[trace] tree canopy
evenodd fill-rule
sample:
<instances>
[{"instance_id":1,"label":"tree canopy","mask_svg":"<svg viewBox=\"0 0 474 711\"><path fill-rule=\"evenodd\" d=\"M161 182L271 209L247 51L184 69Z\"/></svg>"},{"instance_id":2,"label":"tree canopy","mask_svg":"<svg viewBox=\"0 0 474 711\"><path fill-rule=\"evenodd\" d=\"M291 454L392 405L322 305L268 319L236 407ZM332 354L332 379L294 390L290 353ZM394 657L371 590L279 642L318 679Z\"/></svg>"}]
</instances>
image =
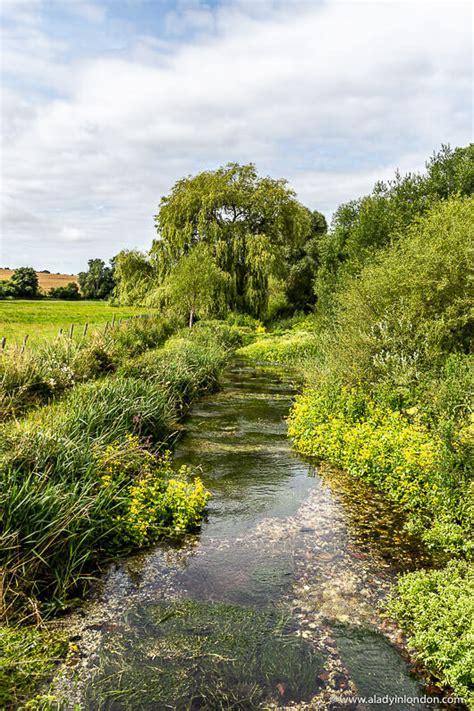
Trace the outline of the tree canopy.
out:
<instances>
[{"instance_id":1,"label":"tree canopy","mask_svg":"<svg viewBox=\"0 0 474 711\"><path fill-rule=\"evenodd\" d=\"M82 295L87 299L104 299L111 295L115 284L113 270L113 266L107 267L102 259L90 259L88 262L88 270L85 272L80 272L78 276Z\"/></svg>"},{"instance_id":2,"label":"tree canopy","mask_svg":"<svg viewBox=\"0 0 474 711\"><path fill-rule=\"evenodd\" d=\"M268 297L268 279L271 274L285 271L285 254L290 246L302 245L308 239L311 229L311 213L298 202L285 180L277 180L267 177L259 177L253 164L243 166L230 162L224 167L179 180L168 196L162 198L155 220L159 238L154 243L150 254L157 260L159 271L167 272L198 244L206 244L218 267L228 274L227 301L230 308L257 316L264 312Z\"/></svg>"},{"instance_id":3,"label":"tree canopy","mask_svg":"<svg viewBox=\"0 0 474 711\"><path fill-rule=\"evenodd\" d=\"M220 304L228 281L228 275L217 266L206 245L198 244L185 256L178 263L170 274L163 287L163 295L173 310L177 313L185 313L189 327L192 327L196 317L201 318L215 314Z\"/></svg>"},{"instance_id":4,"label":"tree canopy","mask_svg":"<svg viewBox=\"0 0 474 711\"><path fill-rule=\"evenodd\" d=\"M7 297L35 298L40 296L38 276L35 270L31 267L21 267L16 269L9 280L0 282L0 297Z\"/></svg>"}]
</instances>

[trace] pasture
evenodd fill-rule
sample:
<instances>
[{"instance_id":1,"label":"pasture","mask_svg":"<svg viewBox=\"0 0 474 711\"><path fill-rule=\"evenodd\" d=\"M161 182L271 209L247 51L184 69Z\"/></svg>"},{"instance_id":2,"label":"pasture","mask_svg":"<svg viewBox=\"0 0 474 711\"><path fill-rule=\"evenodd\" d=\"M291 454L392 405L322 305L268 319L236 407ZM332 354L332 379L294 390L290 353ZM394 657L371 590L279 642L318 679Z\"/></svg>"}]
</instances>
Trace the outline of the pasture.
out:
<instances>
[{"instance_id":1,"label":"pasture","mask_svg":"<svg viewBox=\"0 0 474 711\"><path fill-rule=\"evenodd\" d=\"M115 318L120 319L143 313L149 313L150 309L135 307L112 307L107 302L99 301L23 300L0 300L0 338L6 337L6 346L20 345L27 334L28 338L28 349L56 336L61 328L66 332L74 323L76 336L82 334L84 324L88 323L91 330Z\"/></svg>"}]
</instances>

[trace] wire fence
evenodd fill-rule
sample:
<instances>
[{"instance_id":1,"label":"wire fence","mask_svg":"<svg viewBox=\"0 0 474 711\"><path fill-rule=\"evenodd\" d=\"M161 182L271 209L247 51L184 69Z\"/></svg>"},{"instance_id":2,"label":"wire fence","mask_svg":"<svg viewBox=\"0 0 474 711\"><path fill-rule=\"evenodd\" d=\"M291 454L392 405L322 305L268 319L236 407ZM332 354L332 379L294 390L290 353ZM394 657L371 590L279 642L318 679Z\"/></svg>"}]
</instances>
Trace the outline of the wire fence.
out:
<instances>
[{"instance_id":1,"label":"wire fence","mask_svg":"<svg viewBox=\"0 0 474 711\"><path fill-rule=\"evenodd\" d=\"M114 314L112 319L104 324L95 322L91 324L88 322L81 324L70 324L67 328L60 327L56 338L68 338L73 339L75 333L82 330L80 337L85 338L89 330L89 326L95 327L95 332L100 331L102 327L105 335L113 328L138 319L151 319L159 317L159 313L147 313L145 314L138 314L122 318L117 318ZM20 347L16 341L13 345L15 348L19 348L21 353L25 352L28 342L30 334L24 334ZM0 336L0 352L6 351L8 344L8 340L6 336Z\"/></svg>"}]
</instances>

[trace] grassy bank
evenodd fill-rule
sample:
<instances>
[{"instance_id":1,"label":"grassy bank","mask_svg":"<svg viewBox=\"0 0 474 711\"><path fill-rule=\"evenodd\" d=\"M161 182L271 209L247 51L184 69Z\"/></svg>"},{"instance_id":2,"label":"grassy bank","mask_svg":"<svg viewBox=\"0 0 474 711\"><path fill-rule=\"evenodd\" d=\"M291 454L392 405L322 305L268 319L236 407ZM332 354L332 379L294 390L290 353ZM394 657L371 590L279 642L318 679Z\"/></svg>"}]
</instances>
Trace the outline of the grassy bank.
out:
<instances>
[{"instance_id":1,"label":"grassy bank","mask_svg":"<svg viewBox=\"0 0 474 711\"><path fill-rule=\"evenodd\" d=\"M164 347L123 363L116 374L103 380L76 386L61 401L38 409L20 421L3 425L0 440L1 505L3 510L3 526L1 534L3 589L3 612L10 625L32 623L52 616L86 591L100 564L114 556L149 544L164 536L178 536L199 524L209 495L198 478L187 468L174 469L167 451L176 432L176 424L194 398L217 387L219 372L240 340L236 330L224 325L207 327L200 324L191 331L173 336ZM13 689L20 688L14 654L12 650L3 678ZM9 697L8 704L16 708L21 704L23 691Z\"/></svg>"},{"instance_id":2,"label":"grassy bank","mask_svg":"<svg viewBox=\"0 0 474 711\"><path fill-rule=\"evenodd\" d=\"M147 349L159 346L171 334L172 328L168 320L158 317L130 319L106 330L92 331L87 337L77 340L64 336L47 341L33 349L26 349L24 353L18 348L10 348L0 351L0 422L8 419L13 416L20 416L34 407L50 402L74 386L114 372L124 360L137 356Z\"/></svg>"}]
</instances>

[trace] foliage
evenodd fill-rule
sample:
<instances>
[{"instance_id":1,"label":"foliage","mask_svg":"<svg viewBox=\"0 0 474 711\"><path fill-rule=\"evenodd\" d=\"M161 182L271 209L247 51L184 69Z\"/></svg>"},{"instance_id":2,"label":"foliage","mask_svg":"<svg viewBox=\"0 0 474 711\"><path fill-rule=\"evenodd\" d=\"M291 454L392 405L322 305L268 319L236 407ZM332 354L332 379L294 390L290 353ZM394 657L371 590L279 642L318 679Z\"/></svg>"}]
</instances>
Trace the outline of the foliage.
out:
<instances>
[{"instance_id":1,"label":"foliage","mask_svg":"<svg viewBox=\"0 0 474 711\"><path fill-rule=\"evenodd\" d=\"M289 246L303 243L309 234L311 222L309 211L297 202L294 194L287 186L285 181L259 177L253 165L228 164L224 167L179 180L173 188L170 195L162 198L156 221L159 238L152 247L151 254L162 270L168 271L197 244L206 244L220 269L229 275L227 302L229 308L259 316L264 313L267 302L268 277L284 267L284 252Z\"/></svg>"},{"instance_id":2,"label":"foliage","mask_svg":"<svg viewBox=\"0 0 474 711\"><path fill-rule=\"evenodd\" d=\"M285 294L292 311L296 310L308 312L313 307L316 301L316 297L313 286L320 260L320 241L327 232L327 223L324 215L316 210L311 213L311 228L307 239L304 244L290 248L288 258L288 273L285 280Z\"/></svg>"},{"instance_id":3,"label":"foliage","mask_svg":"<svg viewBox=\"0 0 474 711\"><path fill-rule=\"evenodd\" d=\"M428 544L438 547L451 547L455 542L457 551L474 552L469 532L474 522L474 508L466 497L469 487L469 477L458 470L457 476L446 476L446 446L440 436L428 428L416 408L401 413L374 402L363 389L327 385L316 390L309 390L297 399L289 418L289 433L297 449L304 454L327 460L385 491L390 498L402 505L413 518L412 526L417 526Z\"/></svg>"},{"instance_id":4,"label":"foliage","mask_svg":"<svg viewBox=\"0 0 474 711\"><path fill-rule=\"evenodd\" d=\"M474 198L453 198L435 206L429 213L410 228L404 238L391 248L380 254L378 260L365 267L358 278L351 279L338 298L333 328L326 346L330 370L353 382L389 379L395 388L414 388L427 368L435 368L442 363L446 353L468 351L472 325L472 287L470 270L473 262L472 226L474 222Z\"/></svg>"},{"instance_id":5,"label":"foliage","mask_svg":"<svg viewBox=\"0 0 474 711\"><path fill-rule=\"evenodd\" d=\"M137 250L122 250L114 259L115 266L114 279L115 277L114 301L119 304L141 304L149 293L154 291L160 284L162 280L157 273L155 265L149 256Z\"/></svg>"},{"instance_id":6,"label":"foliage","mask_svg":"<svg viewBox=\"0 0 474 711\"><path fill-rule=\"evenodd\" d=\"M260 338L239 350L236 354L255 359L277 363L285 363L292 364L297 363L301 366L303 360L314 356L317 348L317 343L314 334L302 331L300 332L292 332L277 336L273 336L270 334L264 338Z\"/></svg>"},{"instance_id":7,"label":"foliage","mask_svg":"<svg viewBox=\"0 0 474 711\"><path fill-rule=\"evenodd\" d=\"M9 280L0 282L0 297L36 298L40 296L38 277L35 270L30 267L21 267L16 269Z\"/></svg>"},{"instance_id":8,"label":"foliage","mask_svg":"<svg viewBox=\"0 0 474 711\"><path fill-rule=\"evenodd\" d=\"M172 468L169 451L157 459L142 449L139 438L130 434L125 441L128 448L141 465L139 476L125 489L124 498L119 514L114 516L110 526L116 531L115 536L121 546L126 542L135 547L139 547L153 543L164 534L169 535L174 532L179 534L193 529L201 522L203 510L210 496L198 476L191 480L191 469L183 465L176 473ZM122 464L123 447L114 443L106 449L99 461L99 472L103 466L105 473L101 477L102 485L106 487L116 487L117 477L124 475L124 469L130 471L130 451Z\"/></svg>"},{"instance_id":9,"label":"foliage","mask_svg":"<svg viewBox=\"0 0 474 711\"><path fill-rule=\"evenodd\" d=\"M80 299L80 295L79 288L75 282L71 282L64 286L60 286L49 289L48 295L50 298L57 299L72 300L76 300Z\"/></svg>"},{"instance_id":10,"label":"foliage","mask_svg":"<svg viewBox=\"0 0 474 711\"><path fill-rule=\"evenodd\" d=\"M388 608L390 614L396 618L409 635L409 642L416 648L418 656L433 672L443 685L450 686L472 708L474 704L474 566L464 561L452 561L443 570L421 571L407 574L399 580L396 590L396 595L392 595Z\"/></svg>"},{"instance_id":11,"label":"foliage","mask_svg":"<svg viewBox=\"0 0 474 711\"><path fill-rule=\"evenodd\" d=\"M344 288L347 276L358 274L363 267L371 262L379 250L397 242L411 224L428 211L440 200L457 195L472 195L474 191L474 143L467 147L454 149L445 146L427 162L425 175L413 174L402 176L397 172L394 179L385 183L379 181L370 195L341 205L335 212L330 231L321 239L319 244L320 264L315 282L315 289L318 301L318 311L322 319L329 319L333 312L335 294Z\"/></svg>"},{"instance_id":12,"label":"foliage","mask_svg":"<svg viewBox=\"0 0 474 711\"><path fill-rule=\"evenodd\" d=\"M78 275L81 292L85 299L104 299L110 296L113 290L115 284L114 275L114 269L113 265L109 267L106 266L104 261L100 259L90 259L88 262L88 268L87 272L80 272Z\"/></svg>"},{"instance_id":13,"label":"foliage","mask_svg":"<svg viewBox=\"0 0 474 711\"><path fill-rule=\"evenodd\" d=\"M228 275L217 266L214 259L205 244L197 244L187 255L183 256L166 279L162 288L164 299L174 312L185 314L190 328L193 326L195 319L218 315L220 304L223 308L225 303L224 294L228 279Z\"/></svg>"},{"instance_id":14,"label":"foliage","mask_svg":"<svg viewBox=\"0 0 474 711\"><path fill-rule=\"evenodd\" d=\"M207 495L199 481L193 482L186 470L172 474L169 462L156 453L176 433L176 421L195 397L216 387L219 370L227 359L235 335L233 328L223 323L220 331L202 323L171 341L164 348L134 359L116 375L103 380L74 387L64 400L36 410L21 421L4 425L0 433L0 503L3 513L3 526L0 536L1 562L4 572L4 604L8 615L20 614L31 616L48 614L67 604L71 594L82 592L89 582L91 573L103 557L155 540L156 535L173 534L198 524Z\"/></svg>"}]
</instances>

